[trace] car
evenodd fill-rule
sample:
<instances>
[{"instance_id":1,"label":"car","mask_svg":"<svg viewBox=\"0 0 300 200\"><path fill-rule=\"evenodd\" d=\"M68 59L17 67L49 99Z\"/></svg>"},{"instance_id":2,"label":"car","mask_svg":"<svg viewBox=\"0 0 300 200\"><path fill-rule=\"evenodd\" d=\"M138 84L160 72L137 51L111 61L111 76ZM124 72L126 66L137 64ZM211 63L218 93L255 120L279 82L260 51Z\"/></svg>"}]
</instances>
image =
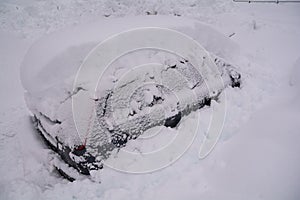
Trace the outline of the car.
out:
<instances>
[{"instance_id":1,"label":"car","mask_svg":"<svg viewBox=\"0 0 300 200\"><path fill-rule=\"evenodd\" d=\"M128 141L134 140L141 136L144 132L154 127L161 126L176 128L180 123L182 118L210 104L212 100L218 100L219 96L226 87L241 87L241 75L235 66L231 64L222 57L229 57L236 51L234 43L228 38L210 27L195 20L174 17L148 16L144 17L129 18L100 21L87 25L83 25L48 35L42 38L33 45L25 57L21 67L21 78L25 91L25 99L32 116L34 127L43 138L48 146L59 155L56 160L63 164L54 163L55 169L68 180L72 181L84 175L89 176L93 170L99 170L103 168L103 162L111 156L113 151L125 147ZM102 74L98 78L95 90L91 90L87 81L79 81L84 68L93 54L106 39L112 36L118 37L129 30L140 30L154 26L160 30L174 31L178 34L185 34L194 39L197 44L203 45L201 61L194 61L185 56L175 54L171 48L169 52L160 49L150 48L140 49L118 57L107 67L102 67ZM209 68L216 67L216 74L212 74L214 78L222 80L222 84L207 85L205 73L202 69L203 65Z\"/></svg>"}]
</instances>

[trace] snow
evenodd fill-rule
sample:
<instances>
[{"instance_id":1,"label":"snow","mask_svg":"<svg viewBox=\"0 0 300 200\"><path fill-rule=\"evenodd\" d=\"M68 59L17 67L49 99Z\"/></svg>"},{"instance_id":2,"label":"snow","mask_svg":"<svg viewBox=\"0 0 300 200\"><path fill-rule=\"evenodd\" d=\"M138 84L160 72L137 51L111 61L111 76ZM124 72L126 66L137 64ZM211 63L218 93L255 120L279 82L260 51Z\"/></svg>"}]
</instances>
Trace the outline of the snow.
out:
<instances>
[{"instance_id":1,"label":"snow","mask_svg":"<svg viewBox=\"0 0 300 200\"><path fill-rule=\"evenodd\" d=\"M300 167L299 156L299 121L300 115L299 93L300 11L299 4L237 4L227 1L183 1L177 4L171 1L157 3L141 1L131 6L129 1L94 1L84 6L82 1L21 1L0 1L0 45L1 85L0 124L1 128L0 143L1 178L0 183L0 199L163 199L273 199L299 199L299 171ZM61 28L107 15L120 16L135 15L144 14L146 10L153 12L158 9L158 14L173 15L178 12L183 16L195 18L209 24L228 36L235 33L231 38L236 44L233 52L225 50L231 54L221 56L227 58L238 66L243 78L242 88L226 88L227 111L221 139L210 155L202 161L198 159L199 147L208 127L212 109L218 109L218 103L213 102L212 107L206 107L198 113L203 117L200 122L201 128L191 147L177 162L166 168L153 173L139 175L122 173L105 167L100 174L101 184L85 179L69 183L53 173L51 162L51 151L44 146L30 124L28 113L23 97L23 90L19 76L20 71L19 67L26 52L34 40L44 34ZM188 131L196 117L196 112L185 119L180 128ZM168 138L154 138L155 148L165 143ZM165 128L161 130L171 136L172 129ZM86 49L78 49L79 54L90 51L88 46ZM71 66L81 59L71 60L67 65ZM34 77L30 83L24 88L34 87ZM153 145L144 144L143 149L150 150ZM224 44L229 50L234 47ZM59 57L55 62L60 65ZM127 148L135 148L134 144ZM36 62L44 59L39 57ZM108 24L111 18L106 18ZM112 32L107 32L104 38ZM58 76L65 76L63 72ZM56 5L60 7L58 12Z\"/></svg>"},{"instance_id":2,"label":"snow","mask_svg":"<svg viewBox=\"0 0 300 200\"><path fill-rule=\"evenodd\" d=\"M187 107L192 109L207 97L217 96L213 92L218 92L231 83L230 76L235 68L211 54L211 59L208 54L201 46L196 46L193 40L187 40L185 36L169 29L179 30L184 33L197 36L197 41L204 45L214 53L222 55L230 55L229 48L236 46L233 42L209 26L196 21L183 18L156 16L126 18L110 20L99 20L95 23L86 24L52 34L40 39L27 53L21 66L21 76L22 82L26 89L26 102L30 110L39 119L39 128L71 147L81 145L88 138L87 148L96 158L98 154L107 157L107 150L97 150L101 146L108 145L113 135L106 130L106 118L112 118L108 121L114 122L114 135L123 132L130 132L129 136L136 137L142 131L160 123L165 119L187 111ZM160 90L164 96L164 105L150 105L153 101L139 90L147 90L145 84L162 85ZM131 111L128 106L132 98L142 104L137 113L128 120L128 116ZM134 31L124 32L113 39L103 40L103 29L113 35L125 30L135 28ZM85 58L85 52L72 53L79 49L83 49L89 45L95 49ZM94 106L97 114L101 116L93 124L93 131L91 127L91 122ZM217 82L214 77L219 68L224 83ZM196 57L202 59L194 59L190 54L191 47L198 50ZM153 48L127 53L126 50L138 49L149 46ZM104 47L108 45L117 46L116 51L108 51ZM166 66L165 62L171 60L176 61L176 66ZM136 29L142 26L150 27L156 26L161 28ZM212 92L208 94L204 79ZM106 67L118 55L122 55L110 65ZM217 66L210 60L218 60ZM161 49L165 47L166 51L160 51L154 48ZM72 83L76 73L76 84ZM152 79L147 74L155 74ZM97 90L95 95L94 88L97 83ZM151 89L151 98L155 95ZM51 139L52 143L55 147L55 140ZM191 101L191 96L197 97ZM213 36L209 40L207 35ZM151 41L150 45L144 41ZM190 61L183 61L183 57ZM175 101L171 102L171 95ZM97 103L92 99L98 99ZM155 63L148 65L144 63ZM151 120L152 124L146 122Z\"/></svg>"}]
</instances>

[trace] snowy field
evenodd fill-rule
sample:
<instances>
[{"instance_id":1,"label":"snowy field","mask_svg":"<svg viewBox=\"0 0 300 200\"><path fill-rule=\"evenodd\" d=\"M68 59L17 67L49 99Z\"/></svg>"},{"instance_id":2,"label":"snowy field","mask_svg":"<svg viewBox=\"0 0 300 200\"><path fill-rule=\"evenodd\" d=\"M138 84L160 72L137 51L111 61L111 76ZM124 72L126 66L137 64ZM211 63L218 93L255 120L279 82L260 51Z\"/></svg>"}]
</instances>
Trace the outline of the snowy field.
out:
<instances>
[{"instance_id":1,"label":"snowy field","mask_svg":"<svg viewBox=\"0 0 300 200\"><path fill-rule=\"evenodd\" d=\"M252 200L257 199L276 200L300 200L300 100L300 3L289 4L235 3L229 0L147 1L125 1L93 0L89 1L53 0L46 1L38 0L0 0L0 80L1 86L0 95L1 99L0 110L0 199L6 200L15 199L128 199L217 199ZM243 78L242 88L226 88L227 111L225 123L221 137L216 147L208 157L202 160L198 158L199 147L206 128L201 129L189 150L176 162L163 170L146 174L131 174L123 173L107 168L101 170L100 177L101 183L92 182L88 179L69 182L55 173L51 164L52 151L47 148L36 133L29 118L30 114L24 100L24 91L20 76L20 66L27 51L36 40L47 34L81 24L88 24L96 21L109 20L121 17L130 24L140 15L163 15L192 18L211 26L226 36L234 45L234 51L228 57L237 67ZM198 112L205 117L210 115L212 109L218 109L218 103L213 103L211 107L206 107ZM193 123L193 113L179 126L184 128ZM207 127L207 121L203 120L203 127Z\"/></svg>"}]
</instances>

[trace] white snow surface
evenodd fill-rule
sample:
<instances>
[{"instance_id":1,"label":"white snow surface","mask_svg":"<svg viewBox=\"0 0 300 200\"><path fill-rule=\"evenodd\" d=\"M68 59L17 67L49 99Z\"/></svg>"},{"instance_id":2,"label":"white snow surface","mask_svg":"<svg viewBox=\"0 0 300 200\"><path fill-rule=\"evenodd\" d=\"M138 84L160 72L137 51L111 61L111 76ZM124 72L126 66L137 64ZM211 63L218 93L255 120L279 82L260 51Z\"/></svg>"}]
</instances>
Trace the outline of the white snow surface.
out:
<instances>
[{"instance_id":1,"label":"white snow surface","mask_svg":"<svg viewBox=\"0 0 300 200\"><path fill-rule=\"evenodd\" d=\"M300 50L300 4L240 4L225 0L203 1L113 1L73 1L5 0L0 2L0 64L1 68L0 81L2 87L0 91L1 99L0 125L1 129L0 142L0 199L184 199L280 199L300 199L300 179L299 132L300 106L299 102L300 92L299 54ZM105 167L100 173L101 184L92 182L88 179L80 180L70 183L55 174L51 166L52 152L41 141L32 127L24 100L24 91L20 78L20 65L28 49L36 39L45 34L74 24L85 23L103 18L109 23L111 18L129 16L127 24L132 24L136 15L145 15L146 11L160 15L179 15L196 19L208 24L228 36L234 34L231 38L237 47L230 60L238 66L243 78L242 88L226 88L227 108L226 119L221 138L213 152L204 160L198 160L198 150L207 128L212 109L218 109L218 103L214 102L211 107L206 107L199 112L203 118L201 125L203 126L190 149L174 164L162 170L149 174L135 175L118 172ZM193 124L195 117L192 113L179 127L188 131ZM25 90L34 85L34 79L26 81L29 85L24 85ZM162 131L172 136L172 129L166 129ZM158 141L169 141L160 134ZM108 32L103 37L109 36L109 30L104 30ZM88 52L89 48L79 50ZM37 63L44 58L37 58ZM71 60L70 65L77 61ZM136 148L132 145L127 148ZM181 17L177 16L180 22Z\"/></svg>"}]
</instances>

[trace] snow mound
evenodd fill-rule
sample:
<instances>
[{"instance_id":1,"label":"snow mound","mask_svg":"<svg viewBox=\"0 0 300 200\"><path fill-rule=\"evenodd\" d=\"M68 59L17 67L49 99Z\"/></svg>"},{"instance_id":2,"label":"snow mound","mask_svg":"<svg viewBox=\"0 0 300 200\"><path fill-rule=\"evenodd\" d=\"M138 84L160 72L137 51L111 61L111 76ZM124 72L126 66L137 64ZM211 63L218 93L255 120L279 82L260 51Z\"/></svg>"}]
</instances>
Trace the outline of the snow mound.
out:
<instances>
[{"instance_id":1,"label":"snow mound","mask_svg":"<svg viewBox=\"0 0 300 200\"><path fill-rule=\"evenodd\" d=\"M25 57L21 67L21 79L26 92L26 104L34 116L35 126L55 150L62 153L70 164L75 166L82 173L89 174L86 169L74 163L85 163L90 168L97 168L101 166L90 166L90 162L100 162L108 157L113 150L124 146L131 139L135 139L145 131L156 126L176 127L181 118L202 107L210 104L210 99L217 99L222 90L228 85L239 86L240 75L235 71L234 67L218 57L225 58L229 60L238 55L239 47L220 33L209 26L194 20L172 17L151 16L98 21L94 23L75 27L46 36L34 44ZM88 80L74 84L75 76L81 64L85 64L85 58L98 43L115 34L140 27L155 27L172 29L186 34L202 45L209 53L203 50L201 57L194 63L190 62L188 57L181 57L162 51L149 49L133 52L114 61L99 79L98 86L94 97L88 87ZM204 71L199 70L205 65L208 69L217 68L212 77L220 76L224 80L222 84L215 81L209 91L205 80L206 76L214 70ZM135 68L145 63L159 63L147 68ZM73 103L72 99L79 99L79 104ZM75 104L77 108L74 114ZM78 148L80 152L74 152ZM88 164L85 160L91 160ZM91 54L97 55L96 51Z\"/></svg>"}]
</instances>

